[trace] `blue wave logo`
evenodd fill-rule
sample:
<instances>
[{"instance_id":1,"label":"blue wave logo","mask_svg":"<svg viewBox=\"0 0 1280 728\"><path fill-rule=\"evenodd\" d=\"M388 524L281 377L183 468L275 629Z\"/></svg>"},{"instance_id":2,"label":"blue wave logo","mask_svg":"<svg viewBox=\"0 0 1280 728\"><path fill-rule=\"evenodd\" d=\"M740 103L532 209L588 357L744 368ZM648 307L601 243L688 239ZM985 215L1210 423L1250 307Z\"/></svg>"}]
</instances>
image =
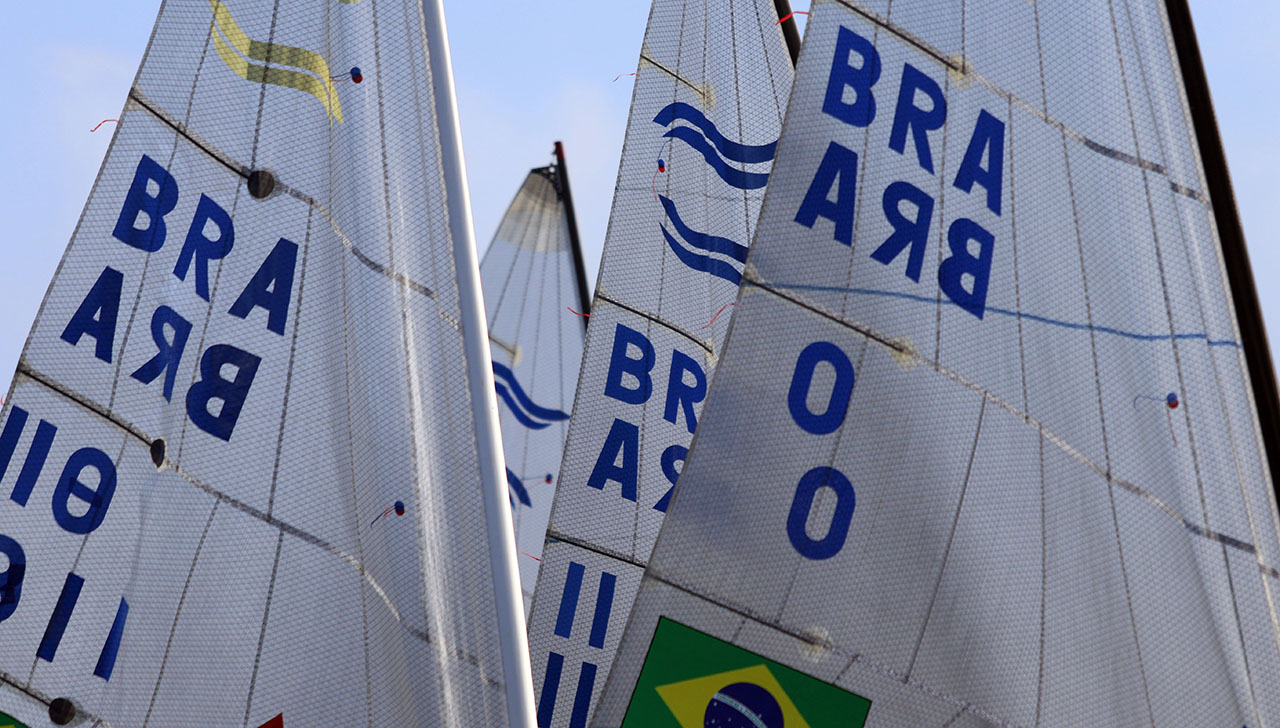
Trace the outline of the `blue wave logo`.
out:
<instances>
[{"instance_id":1,"label":"blue wave logo","mask_svg":"<svg viewBox=\"0 0 1280 728\"><path fill-rule=\"evenodd\" d=\"M674 102L662 109L652 121L663 126L670 126L679 120L687 121L694 126L675 126L662 135L666 138L680 139L702 155L705 160L725 182L734 187L746 190L764 188L768 180L768 173L758 173L746 172L729 165L729 161L744 164L766 162L774 159L777 142L761 145L745 145L726 138L702 112L689 104Z\"/></svg>"},{"instance_id":2,"label":"blue wave logo","mask_svg":"<svg viewBox=\"0 0 1280 728\"><path fill-rule=\"evenodd\" d=\"M514 510L516 498L522 504L528 507L532 507L531 500L527 490L520 478L508 468L506 470L507 481L509 486L509 497Z\"/></svg>"},{"instance_id":3,"label":"blue wave logo","mask_svg":"<svg viewBox=\"0 0 1280 728\"><path fill-rule=\"evenodd\" d=\"M736 243L729 239L699 232L690 228L682 221L674 204L668 197L658 196L668 217L680 238L691 247L708 253L726 256L739 264L746 263L748 250L746 246ZM669 232L665 225L659 225L668 245L682 263L692 269L718 277L737 285L741 284L741 271L737 265L687 248Z\"/></svg>"},{"instance_id":4,"label":"blue wave logo","mask_svg":"<svg viewBox=\"0 0 1280 728\"><path fill-rule=\"evenodd\" d=\"M537 430L550 426L551 422L569 420L569 415L559 410L542 407L534 403L521 386L509 368L497 362L493 362L496 392L519 422L530 429Z\"/></svg>"}]
</instances>

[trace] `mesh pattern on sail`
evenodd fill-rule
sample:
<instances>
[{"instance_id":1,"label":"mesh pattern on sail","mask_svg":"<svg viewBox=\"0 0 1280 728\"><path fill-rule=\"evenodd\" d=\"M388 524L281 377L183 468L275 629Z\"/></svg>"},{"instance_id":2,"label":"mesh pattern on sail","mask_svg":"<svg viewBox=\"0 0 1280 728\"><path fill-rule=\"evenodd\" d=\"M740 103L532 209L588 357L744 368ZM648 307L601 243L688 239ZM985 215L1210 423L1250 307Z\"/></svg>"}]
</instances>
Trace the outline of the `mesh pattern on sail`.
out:
<instances>
[{"instance_id":1,"label":"mesh pattern on sail","mask_svg":"<svg viewBox=\"0 0 1280 728\"><path fill-rule=\"evenodd\" d=\"M499 396L500 420L514 515L520 572L526 610L531 600L541 556L583 350L584 326L566 310L580 308L568 222L557 188L553 167L531 171L508 209L481 263L481 271Z\"/></svg>"},{"instance_id":2,"label":"mesh pattern on sail","mask_svg":"<svg viewBox=\"0 0 1280 728\"><path fill-rule=\"evenodd\" d=\"M773 157L792 71L772 2L764 0L657 0L653 4L641 53L612 212L592 309L583 364L530 619L532 666L541 723L558 727L583 725L608 670L684 456L731 315L737 287Z\"/></svg>"},{"instance_id":3,"label":"mesh pattern on sail","mask_svg":"<svg viewBox=\"0 0 1280 728\"><path fill-rule=\"evenodd\" d=\"M736 668L659 640L661 616L815 678L769 667L801 715L820 716L829 702L811 698L819 680L871 700L866 726L1280 725L1280 541L1277 514L1201 171L1161 2L840 2L814 4L775 166L728 341L694 444L593 725L666 725L681 685ZM652 669L683 660L683 666L662 675ZM945 100L945 123L929 114Z\"/></svg>"},{"instance_id":4,"label":"mesh pattern on sail","mask_svg":"<svg viewBox=\"0 0 1280 728\"><path fill-rule=\"evenodd\" d=\"M0 533L26 551L26 569L15 611L0 613L0 709L32 725L44 725L42 702L65 695L105 726L259 725L283 713L284 725L502 725L506 711L467 383L422 16L417 3L205 0L164 5L110 151L27 344L5 412L0 461L6 493L31 474L30 501L0 503ZM263 168L274 175L275 191L263 200L249 195L245 176ZM73 609L55 608L70 571L84 580ZM38 422L58 428L41 470ZM117 648L110 637L122 598L129 606ZM55 650L47 651L49 626L70 614ZM174 352L149 371L162 341ZM158 441L165 442L163 468L151 462ZM101 473L116 472L112 497ZM86 508L104 517L88 524Z\"/></svg>"}]
</instances>

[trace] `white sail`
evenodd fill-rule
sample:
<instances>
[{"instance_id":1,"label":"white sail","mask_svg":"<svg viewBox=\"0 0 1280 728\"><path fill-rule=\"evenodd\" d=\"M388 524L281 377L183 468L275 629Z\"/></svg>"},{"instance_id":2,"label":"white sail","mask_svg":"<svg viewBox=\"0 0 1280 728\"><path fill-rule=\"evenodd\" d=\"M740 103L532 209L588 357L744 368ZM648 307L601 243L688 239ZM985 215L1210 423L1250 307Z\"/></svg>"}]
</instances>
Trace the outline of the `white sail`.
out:
<instances>
[{"instance_id":1,"label":"white sail","mask_svg":"<svg viewBox=\"0 0 1280 728\"><path fill-rule=\"evenodd\" d=\"M485 296L506 463L506 479L514 515L519 566L526 612L535 586L582 355L585 326L569 312L586 313L579 286L578 264L563 187L567 182L562 161L555 165L530 171L502 220L480 266Z\"/></svg>"},{"instance_id":2,"label":"white sail","mask_svg":"<svg viewBox=\"0 0 1280 728\"><path fill-rule=\"evenodd\" d=\"M582 727L605 678L692 434L730 316L771 164L793 68L771 0L655 0L641 52L615 196L587 334L586 349L530 618L530 641L539 726Z\"/></svg>"},{"instance_id":3,"label":"white sail","mask_svg":"<svg viewBox=\"0 0 1280 728\"><path fill-rule=\"evenodd\" d=\"M593 724L601 726L783 725L790 726L1280 726L1280 541L1259 410L1273 408L1250 382L1244 335L1238 325L1215 216L1235 213L1211 194L1172 36L1177 31L1162 2L825 2L813 6L774 169L729 337L698 432Z\"/></svg>"},{"instance_id":4,"label":"white sail","mask_svg":"<svg viewBox=\"0 0 1280 728\"><path fill-rule=\"evenodd\" d=\"M501 535L514 558L501 490L489 519L482 494L485 469L499 473L467 391L483 391L474 408L496 410L489 370L465 192L453 141L452 90L438 5L411 3L203 0L164 4L107 157L24 349L0 428L0 549L6 556L0 609L0 714L18 724L42 727L74 710L76 725L136 726L504 725L522 709L511 701L499 636L520 619L514 567L501 574ZM499 584L508 576L515 615L504 615Z\"/></svg>"}]
</instances>

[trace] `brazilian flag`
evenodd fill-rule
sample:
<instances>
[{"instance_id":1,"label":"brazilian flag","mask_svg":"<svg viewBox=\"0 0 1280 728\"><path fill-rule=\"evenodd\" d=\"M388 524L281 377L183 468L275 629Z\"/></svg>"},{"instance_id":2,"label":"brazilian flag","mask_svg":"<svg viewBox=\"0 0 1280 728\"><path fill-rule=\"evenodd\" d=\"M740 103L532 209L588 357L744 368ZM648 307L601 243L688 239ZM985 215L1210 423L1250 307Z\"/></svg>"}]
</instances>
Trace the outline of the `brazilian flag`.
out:
<instances>
[{"instance_id":1,"label":"brazilian flag","mask_svg":"<svg viewBox=\"0 0 1280 728\"><path fill-rule=\"evenodd\" d=\"M0 712L0 728L28 728L28 726L9 715L1 711Z\"/></svg>"},{"instance_id":2,"label":"brazilian flag","mask_svg":"<svg viewBox=\"0 0 1280 728\"><path fill-rule=\"evenodd\" d=\"M865 724L871 701L664 617L659 621L621 728L859 728Z\"/></svg>"}]
</instances>

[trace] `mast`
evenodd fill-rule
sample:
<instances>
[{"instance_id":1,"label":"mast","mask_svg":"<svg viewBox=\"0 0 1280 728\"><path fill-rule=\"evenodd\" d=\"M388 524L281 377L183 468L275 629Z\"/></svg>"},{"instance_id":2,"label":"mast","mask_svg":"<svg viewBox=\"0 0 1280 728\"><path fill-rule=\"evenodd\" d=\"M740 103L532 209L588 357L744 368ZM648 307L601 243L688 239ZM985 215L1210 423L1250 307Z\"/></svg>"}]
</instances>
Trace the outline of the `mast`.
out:
<instances>
[{"instance_id":1,"label":"mast","mask_svg":"<svg viewBox=\"0 0 1280 728\"><path fill-rule=\"evenodd\" d=\"M454 250L461 322L468 372L489 549L510 726L531 728L535 725L531 672L513 535L513 519L507 496L505 469L485 313L480 284L477 255L450 56L442 0L422 0L430 61L434 81L443 170Z\"/></svg>"},{"instance_id":2,"label":"mast","mask_svg":"<svg viewBox=\"0 0 1280 728\"><path fill-rule=\"evenodd\" d=\"M774 0L775 8L779 19L786 19L781 21L782 31L792 63L794 67L799 56L801 41L796 21L788 0Z\"/></svg>"},{"instance_id":3,"label":"mast","mask_svg":"<svg viewBox=\"0 0 1280 728\"><path fill-rule=\"evenodd\" d=\"M557 183L566 213L575 268L581 313L590 314L590 298L587 286L584 264L575 212L573 204L562 141L555 141L555 152L557 163ZM583 315L582 319L585 330L589 319Z\"/></svg>"},{"instance_id":4,"label":"mast","mask_svg":"<svg viewBox=\"0 0 1280 728\"><path fill-rule=\"evenodd\" d=\"M1233 301L1273 485L1278 501L1280 497L1280 404L1274 368L1245 241L1214 110L1187 0L1165 0L1169 28L1181 70L1191 118L1200 154Z\"/></svg>"}]
</instances>

